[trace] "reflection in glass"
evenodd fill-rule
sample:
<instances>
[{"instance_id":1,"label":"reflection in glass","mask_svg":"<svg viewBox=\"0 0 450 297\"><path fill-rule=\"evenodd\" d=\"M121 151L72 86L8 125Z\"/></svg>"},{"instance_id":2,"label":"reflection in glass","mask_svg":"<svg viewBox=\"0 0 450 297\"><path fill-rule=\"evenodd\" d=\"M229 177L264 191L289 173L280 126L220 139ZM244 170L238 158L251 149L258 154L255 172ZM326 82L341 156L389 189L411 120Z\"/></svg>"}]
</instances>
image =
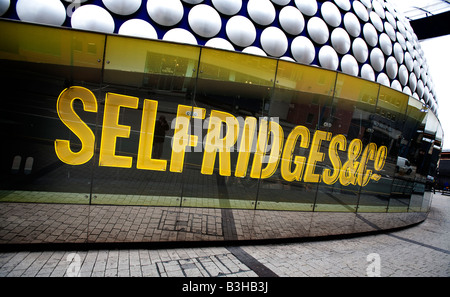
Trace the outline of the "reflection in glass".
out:
<instances>
[{"instance_id":1,"label":"reflection in glass","mask_svg":"<svg viewBox=\"0 0 450 297\"><path fill-rule=\"evenodd\" d=\"M2 147L0 194L1 201L21 202L68 203L89 204L89 186L90 176L93 160L88 160L80 165L74 166L63 163L55 153L55 140L60 139L68 141L71 150L77 152L81 147L80 139L66 127L59 117L56 111L56 104L58 97L65 87L65 80L58 76L44 75L39 72L35 72L19 63L7 72L2 72L1 78L3 91L11 97L5 97L0 108L0 123L3 128L0 133L4 142L9 144ZM95 129L96 114L86 110L80 100L73 100L72 108L82 121L91 129ZM24 79L30 75L33 83L24 84ZM53 68L52 64L46 67Z\"/></svg>"},{"instance_id":2,"label":"reflection in glass","mask_svg":"<svg viewBox=\"0 0 450 297\"><path fill-rule=\"evenodd\" d=\"M342 163L340 176L343 173L345 162L350 159L350 153L354 150L351 148L358 144L359 150L358 156L362 159L363 151L369 149L369 145L372 141L371 137L373 129L370 119L370 115L374 112L379 87L377 84L366 82L351 76L343 74L338 74L336 82L336 89L328 117L327 118L327 129L333 136L340 135L345 136L346 140L345 146L347 150L338 148L336 150ZM379 181L370 181L362 188L357 181L352 181L346 185L342 183L342 177L340 181L330 185L323 182L319 184L315 210L320 211L334 211L355 212L359 200L359 204L363 208L368 205L380 205L380 201L372 198L374 194L371 189L375 183L383 182L383 178ZM328 157L324 162L326 168L333 168L332 160ZM367 165L367 170L371 170L375 173L373 161L368 160ZM376 146L372 146L373 153L377 149Z\"/></svg>"},{"instance_id":3,"label":"reflection in glass","mask_svg":"<svg viewBox=\"0 0 450 297\"><path fill-rule=\"evenodd\" d=\"M407 160L399 158L399 153L402 147L402 141L404 142L405 136L403 133L404 130L409 97L407 95L381 85L376 112L374 116L374 132L373 137L376 142L385 145L388 149L388 156L386 161L385 170L386 177L393 177L391 187L391 195L389 199L388 211L407 211L411 197L412 185L409 174L412 173L406 169L407 175L400 174L397 170L397 164L402 162L406 163Z\"/></svg>"},{"instance_id":4,"label":"reflection in glass","mask_svg":"<svg viewBox=\"0 0 450 297\"><path fill-rule=\"evenodd\" d=\"M38 26L32 24L11 22L0 22L0 30L2 33L2 44L0 48L0 58L5 64L5 69L12 67L7 64L16 61L20 67L25 67L38 73L53 75L59 79L64 78L68 80L78 80L94 82L100 82L105 36L103 35L90 32L82 32L71 30L62 30L54 27Z\"/></svg>"},{"instance_id":5,"label":"reflection in glass","mask_svg":"<svg viewBox=\"0 0 450 297\"><path fill-rule=\"evenodd\" d=\"M47 210L76 219L76 231L66 240L121 241L207 240L271 238L336 234L402 226L423 220L430 208L438 159L442 149L443 132L437 117L420 101L384 86L342 73L280 60L194 46L61 29L0 20L0 30L4 33L0 49L1 81L3 95L0 110L1 137L4 143L0 163L0 202L6 211L11 205L20 213L25 210L27 226L36 225L35 217ZM88 150L93 152L76 165L57 154L60 143L73 153ZM71 87L90 91L93 96L80 93L63 101L67 104L62 109L58 101ZM77 124L83 123L89 142L65 120L69 114ZM131 215L144 234L128 228L125 215ZM30 237L16 236L18 240L42 239L44 232ZM70 228L72 220L60 222L52 216L51 221ZM106 219L113 224L102 230ZM373 69L366 74L371 79ZM281 210L257 212L252 210Z\"/></svg>"},{"instance_id":6,"label":"reflection in glass","mask_svg":"<svg viewBox=\"0 0 450 297\"><path fill-rule=\"evenodd\" d=\"M278 168L272 176L261 180L258 196L258 209L276 209L313 211L317 187L317 183L309 182L303 182L304 178L309 179L305 170L308 166L306 162L310 153L310 146L316 131L325 130L327 114L329 114L331 99L330 95L334 92L336 73L284 61L279 61L276 80L276 88L270 102L268 111L270 118L281 126L284 132L283 142L285 151L290 149L291 154L285 153ZM286 172L292 172L292 177L280 171L284 165ZM318 174L314 170L308 173L313 179ZM293 145L289 145L290 138L294 140ZM273 139L268 144L272 145ZM267 150L268 155L271 150ZM317 167L321 168L321 163Z\"/></svg>"},{"instance_id":7,"label":"reflection in glass","mask_svg":"<svg viewBox=\"0 0 450 297\"><path fill-rule=\"evenodd\" d=\"M205 48L202 52L194 104L197 108L202 108L207 112L203 120L194 118L191 122L192 131L198 138L198 144L187 153L186 159L188 172L184 175L183 206L196 206L230 208L248 208L253 209L258 189L258 172L254 173L255 153L255 144L260 131L261 118L268 107L267 103L271 95L276 67L276 60ZM223 153L216 149L210 153L205 152L209 146L213 130L217 132L217 139L230 139L228 149ZM213 168L206 169L205 164L212 164ZM230 131L237 134L231 137ZM228 165L224 164L229 157Z\"/></svg>"},{"instance_id":8,"label":"reflection in glass","mask_svg":"<svg viewBox=\"0 0 450 297\"><path fill-rule=\"evenodd\" d=\"M0 64L2 69L9 69L0 73L1 88L4 95L0 109L1 138L6 145L2 146L0 194L1 201L22 202L86 204L90 203L90 175L93 163L92 159L81 165L73 166L63 163L55 153L55 139L67 140L72 151L80 151L81 141L61 120L57 112L57 100L63 90L72 85L85 85L92 89L96 88L100 80L102 55L106 36L99 34L54 28L23 23L1 21L0 28L2 35L2 44L0 48ZM96 113L88 111L80 100L74 100L70 107L90 129L95 129ZM81 79L92 83L82 82Z\"/></svg>"},{"instance_id":9,"label":"reflection in glass","mask_svg":"<svg viewBox=\"0 0 450 297\"><path fill-rule=\"evenodd\" d=\"M171 142L174 132L172 124L177 114L173 112L179 104L186 104L184 97L180 97L178 101L165 99L172 94L157 95L142 91L127 92L137 104L136 108L124 105L112 105L112 95L117 94L121 87L110 86L103 89L106 102L100 106L98 124L98 145L100 157L98 165L94 169L92 192L94 196L93 204L143 205L174 206L179 206L181 202L182 181L180 173L169 172L169 165L171 154ZM105 144L105 134L120 133L115 125L127 130L129 134L120 134L113 145L103 151L100 146ZM102 164L102 154L115 154L116 159L126 159L130 161L129 165L119 169L120 162L112 160L109 164ZM117 122L112 125L104 117L114 111Z\"/></svg>"},{"instance_id":10,"label":"reflection in glass","mask_svg":"<svg viewBox=\"0 0 450 297\"><path fill-rule=\"evenodd\" d=\"M86 193L73 198L57 198L72 203L191 206L202 207L353 212L390 212L423 211L428 209L438 159L441 151L443 132L438 120L420 101L387 87L341 73L280 60L215 49L149 40L40 27L43 33L39 33L34 25L0 22L8 42L0 50L1 64L12 71L2 76L6 91L17 95L2 105L3 137L11 142L4 164L2 189L63 191L70 194ZM68 166L55 155L54 140L58 139L69 142L72 151L80 150L83 144L80 138L66 126L55 111L56 99L66 87L77 85L91 90L98 103L97 110L88 110L82 100L73 100L73 110L95 135L95 155L81 165ZM366 151L367 165L350 177L344 167L355 153L355 163L361 162ZM39 76L23 87L18 82L30 76ZM378 165L376 157L386 155L386 161ZM12 194L8 193L1 199L14 200ZM174 145L182 148L182 152L174 152ZM43 34L48 37L46 44L41 41ZM13 124L18 117L23 125Z\"/></svg>"},{"instance_id":11,"label":"reflection in glass","mask_svg":"<svg viewBox=\"0 0 450 297\"><path fill-rule=\"evenodd\" d=\"M106 61L104 77L109 86L102 88L102 99L108 98L108 94L126 94L125 97L133 96L137 102L137 107L120 106L116 116L118 124L130 130L128 137L118 137L114 148L117 155L131 157L132 163L131 168L122 168L99 166L95 168L93 190L95 198L93 203L104 204L145 205L159 205L180 206L183 188L182 175L186 173L185 164L180 163L180 170L170 170L173 137L175 132L177 112L180 106L191 106L200 49L190 46L113 36L109 36L105 54ZM99 109L99 133L104 134L109 128L102 118L109 102L105 102ZM141 156L147 160L155 159L139 165L137 162ZM123 84L135 86L139 88L123 90ZM113 185L109 182L113 179L116 181Z\"/></svg>"}]
</instances>

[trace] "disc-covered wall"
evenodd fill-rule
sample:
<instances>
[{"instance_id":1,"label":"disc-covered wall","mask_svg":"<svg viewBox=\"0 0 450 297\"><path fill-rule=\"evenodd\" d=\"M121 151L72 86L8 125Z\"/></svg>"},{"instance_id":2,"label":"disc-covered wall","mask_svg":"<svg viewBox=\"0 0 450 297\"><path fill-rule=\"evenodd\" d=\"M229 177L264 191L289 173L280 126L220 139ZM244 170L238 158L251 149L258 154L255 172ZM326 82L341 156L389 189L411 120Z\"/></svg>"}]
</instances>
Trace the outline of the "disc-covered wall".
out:
<instances>
[{"instance_id":1,"label":"disc-covered wall","mask_svg":"<svg viewBox=\"0 0 450 297\"><path fill-rule=\"evenodd\" d=\"M437 113L437 103L433 82L428 72L428 66L419 42L407 19L397 11L392 2L385 0L342 0L326 1L304 0L63 0L0 0L0 17L24 21L106 33L129 35L142 38L157 39L213 47L279 58L339 71L383 84L419 99Z\"/></svg>"}]
</instances>

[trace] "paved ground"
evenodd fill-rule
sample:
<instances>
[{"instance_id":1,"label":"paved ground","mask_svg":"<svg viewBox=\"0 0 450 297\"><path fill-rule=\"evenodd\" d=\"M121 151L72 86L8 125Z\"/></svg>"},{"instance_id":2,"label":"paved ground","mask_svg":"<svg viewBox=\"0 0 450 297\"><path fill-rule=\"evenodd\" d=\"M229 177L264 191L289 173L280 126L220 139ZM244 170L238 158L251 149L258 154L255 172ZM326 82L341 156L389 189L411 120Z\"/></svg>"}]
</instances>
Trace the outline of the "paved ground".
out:
<instances>
[{"instance_id":1,"label":"paved ground","mask_svg":"<svg viewBox=\"0 0 450 297\"><path fill-rule=\"evenodd\" d=\"M0 253L0 277L47 277L78 276L91 277L138 276L171 277L232 276L239 277L274 276L287 277L310 276L351 276L355 277L374 276L387 277L391 276L450 277L450 196L436 194L433 199L431 212L426 221L418 225L393 232L347 238L294 242L275 242L255 245L175 248L90 250L84 251L69 250L65 251L25 251Z\"/></svg>"}]
</instances>

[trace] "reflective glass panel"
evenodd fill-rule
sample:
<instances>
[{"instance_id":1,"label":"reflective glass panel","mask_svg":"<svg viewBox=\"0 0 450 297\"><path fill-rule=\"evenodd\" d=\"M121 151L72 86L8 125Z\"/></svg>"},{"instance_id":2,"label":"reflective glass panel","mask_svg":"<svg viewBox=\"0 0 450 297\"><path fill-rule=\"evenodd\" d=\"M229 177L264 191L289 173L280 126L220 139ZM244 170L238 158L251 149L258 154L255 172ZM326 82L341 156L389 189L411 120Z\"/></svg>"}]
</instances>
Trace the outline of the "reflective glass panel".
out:
<instances>
[{"instance_id":1,"label":"reflective glass panel","mask_svg":"<svg viewBox=\"0 0 450 297\"><path fill-rule=\"evenodd\" d=\"M423 160L420 172L429 182L436 175L437 165L441 151L442 131L438 118L432 112L428 112L427 114L423 140Z\"/></svg>"},{"instance_id":2,"label":"reflective glass panel","mask_svg":"<svg viewBox=\"0 0 450 297\"><path fill-rule=\"evenodd\" d=\"M263 175L258 194L258 209L298 210L313 211L316 196L318 177L322 169L322 163L314 158L323 154L323 145L319 144L326 142L326 119L330 111L331 101L335 83L336 73L334 72L279 60L278 65L275 90L270 100L268 110L271 121L268 127L272 127L264 158L269 166L272 155L277 155L279 159L276 169L271 175ZM315 145L312 144L315 139Z\"/></svg>"},{"instance_id":3,"label":"reflective glass panel","mask_svg":"<svg viewBox=\"0 0 450 297\"><path fill-rule=\"evenodd\" d=\"M181 138L186 139L187 135L180 135L189 130L188 126L190 116L186 113L191 111L192 97L200 49L196 47L115 36L108 36L106 51L104 76L107 84L102 88L101 104L99 112L97 136L97 155L92 191L94 204L180 206L183 189L182 177L186 172L184 145L178 145L177 155L172 148L173 142L179 143ZM176 118L188 120L180 124ZM178 130L180 136L174 137Z\"/></svg>"},{"instance_id":4,"label":"reflective glass panel","mask_svg":"<svg viewBox=\"0 0 450 297\"><path fill-rule=\"evenodd\" d=\"M423 123L424 128L418 160L417 161L418 165L417 172L425 186L425 191L421 211L425 212L429 211L430 204L436 181L435 182L439 157L442 149L442 129L438 119L431 111L428 111Z\"/></svg>"},{"instance_id":5,"label":"reflective glass panel","mask_svg":"<svg viewBox=\"0 0 450 297\"><path fill-rule=\"evenodd\" d=\"M180 92L180 96L187 95L191 95L194 81L197 71L200 48L181 44L175 44L164 42L118 36L108 36L108 40L105 57L106 61L104 79L105 83L113 83L119 85L124 85L138 87L142 87L151 90L164 90L176 92Z\"/></svg>"},{"instance_id":6,"label":"reflective glass panel","mask_svg":"<svg viewBox=\"0 0 450 297\"><path fill-rule=\"evenodd\" d=\"M409 211L420 211L421 209L423 196L425 192L425 178L420 173L422 164L420 164L422 153L422 145L424 125L427 114L429 111L420 101L410 96L408 103L407 114L402 138L399 144L399 159L396 166L396 173L401 176L408 177L408 171L410 178L409 183L411 194L411 199L409 207Z\"/></svg>"},{"instance_id":7,"label":"reflective glass panel","mask_svg":"<svg viewBox=\"0 0 450 297\"><path fill-rule=\"evenodd\" d=\"M406 119L406 113L409 101L409 97L405 94L384 86L381 86L376 112L374 116L374 130L373 137L376 142L387 148L387 156L384 168L384 177L392 179L391 190L388 207L388 211L393 212L400 212L407 211L410 201L413 185L411 177L412 171L405 167L411 163L406 158L399 156L400 151L402 148L402 142L404 138L404 131ZM404 171L398 169L398 165L405 163Z\"/></svg>"},{"instance_id":8,"label":"reflective glass panel","mask_svg":"<svg viewBox=\"0 0 450 297\"><path fill-rule=\"evenodd\" d=\"M56 28L32 24L12 22L0 22L0 32L2 32L2 36L0 44L0 59L5 60L27 63L27 68L42 74L54 75L60 77L64 77L68 80L93 81L100 82L105 40L105 35L89 32L82 32L73 30ZM76 68L67 67L65 66L72 66ZM46 65L52 65L50 68Z\"/></svg>"},{"instance_id":9,"label":"reflective glass panel","mask_svg":"<svg viewBox=\"0 0 450 297\"><path fill-rule=\"evenodd\" d=\"M374 112L376 100L379 89L378 85L355 77L339 73L336 82L336 88L330 110L326 120L327 125L326 130L330 135L330 141L324 142L326 154L323 163L324 174L318 189L315 211L335 211L352 212L356 211L358 202L362 205L380 205L379 201L374 201L371 187L374 182L369 172L375 173L373 169L377 148L371 141L372 126L370 115ZM357 166L361 161L364 165Z\"/></svg>"},{"instance_id":10,"label":"reflective glass panel","mask_svg":"<svg viewBox=\"0 0 450 297\"><path fill-rule=\"evenodd\" d=\"M241 208L254 209L261 168L261 158L254 158L261 155L256 146L258 136L265 137L263 131L267 131L267 122L260 119L264 114L264 110L271 95L273 82L275 77L276 60L255 56L206 48L202 48L199 73L194 101L193 117L191 121L192 133L196 138L196 142L187 154L186 159L187 164L183 192L183 206L196 206L230 208Z\"/></svg>"},{"instance_id":11,"label":"reflective glass panel","mask_svg":"<svg viewBox=\"0 0 450 297\"><path fill-rule=\"evenodd\" d=\"M98 93L85 90L98 90L105 36L99 34L74 31L23 23L0 21L2 36L0 44L0 64L2 69L9 69L1 72L2 103L0 107L1 136L5 144L2 148L1 185L3 201L88 204L90 200L90 188L94 139L91 131L95 130ZM86 134L84 139L75 133L82 130ZM78 166L69 165L73 160ZM74 89L66 89L72 86L80 86ZM83 101L79 97L83 97L88 101Z\"/></svg>"}]
</instances>

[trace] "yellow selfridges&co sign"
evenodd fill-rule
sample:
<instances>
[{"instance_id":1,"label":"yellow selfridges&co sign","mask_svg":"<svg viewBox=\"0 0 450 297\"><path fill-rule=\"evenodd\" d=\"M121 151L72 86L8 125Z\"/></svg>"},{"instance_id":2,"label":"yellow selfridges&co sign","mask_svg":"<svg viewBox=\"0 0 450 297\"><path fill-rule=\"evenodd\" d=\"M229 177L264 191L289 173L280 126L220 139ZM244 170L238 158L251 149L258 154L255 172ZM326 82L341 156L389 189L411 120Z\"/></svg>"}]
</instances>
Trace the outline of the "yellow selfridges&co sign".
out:
<instances>
[{"instance_id":1,"label":"yellow selfridges&co sign","mask_svg":"<svg viewBox=\"0 0 450 297\"><path fill-rule=\"evenodd\" d=\"M285 140L283 128L276 122L261 118L257 130L257 119L253 117L246 117L242 127L240 122L231 114L215 110L211 110L203 151L201 173L207 175L213 174L216 157L218 154L219 174L223 176L232 176L230 154L238 139L239 132L241 131L240 143L238 143L238 155L234 176L245 177L249 166L250 154L254 153L249 176L253 178L270 178L280 165L280 176L288 182L299 181L310 183L324 182L327 186L338 182L344 186L353 185L365 186L372 180L378 181L382 176L377 173L383 169L387 155L387 147L369 143L364 148L361 139L354 139L349 143L344 135L317 130L312 136L309 129L301 125L294 127ZM85 122L78 116L73 107L73 102L78 99L82 102L85 111L96 113L98 108L97 99L91 91L83 87L73 86L62 91L57 102L57 110L59 118L81 140L81 148L78 152L73 151L69 140L56 139L54 143L57 156L62 161L70 165L81 165L91 160L94 154L95 144L95 135ZM106 93L105 103L99 155L99 166L132 168L133 157L116 155L116 138L129 138L131 127L119 124L119 114L120 108L138 109L139 98L113 93ZM187 146L194 147L198 145L198 136L190 134L190 119L205 119L206 109L183 105L178 105L169 170L180 174L183 170L184 160ZM143 170L167 171L167 160L152 158L153 140L158 104L159 101L144 99L136 168ZM325 141L329 142L327 154L333 169L326 168L320 173L315 172L316 166L325 160L326 154L320 151L322 145ZM308 156L293 155L297 144L300 148L309 149ZM270 133L273 137L268 159L266 156ZM256 149L252 152L252 146L256 137ZM347 155L345 160L341 159L339 152ZM225 136L222 128L226 124Z\"/></svg>"}]
</instances>

